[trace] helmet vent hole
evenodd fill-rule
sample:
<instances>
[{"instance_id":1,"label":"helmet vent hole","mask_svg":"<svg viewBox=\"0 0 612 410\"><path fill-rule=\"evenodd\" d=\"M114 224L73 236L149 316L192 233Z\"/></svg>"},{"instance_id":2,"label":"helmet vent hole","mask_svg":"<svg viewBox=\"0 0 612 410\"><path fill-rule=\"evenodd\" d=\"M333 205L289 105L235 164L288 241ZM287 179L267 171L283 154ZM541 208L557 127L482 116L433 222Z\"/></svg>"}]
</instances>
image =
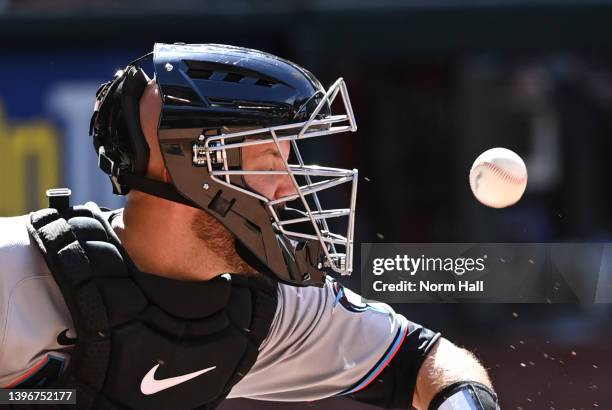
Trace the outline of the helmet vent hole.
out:
<instances>
[{"instance_id":1,"label":"helmet vent hole","mask_svg":"<svg viewBox=\"0 0 612 410\"><path fill-rule=\"evenodd\" d=\"M226 73L228 74L224 77L223 81L230 82L234 82L236 83L241 81L244 77L245 76L235 73Z\"/></svg>"},{"instance_id":2,"label":"helmet vent hole","mask_svg":"<svg viewBox=\"0 0 612 410\"><path fill-rule=\"evenodd\" d=\"M268 79L260 78L255 83L255 85L267 87L271 87L277 83L273 81Z\"/></svg>"},{"instance_id":3,"label":"helmet vent hole","mask_svg":"<svg viewBox=\"0 0 612 410\"><path fill-rule=\"evenodd\" d=\"M212 70L201 69L197 68L189 68L187 73L190 78L195 79L208 79L212 76L213 72Z\"/></svg>"}]
</instances>

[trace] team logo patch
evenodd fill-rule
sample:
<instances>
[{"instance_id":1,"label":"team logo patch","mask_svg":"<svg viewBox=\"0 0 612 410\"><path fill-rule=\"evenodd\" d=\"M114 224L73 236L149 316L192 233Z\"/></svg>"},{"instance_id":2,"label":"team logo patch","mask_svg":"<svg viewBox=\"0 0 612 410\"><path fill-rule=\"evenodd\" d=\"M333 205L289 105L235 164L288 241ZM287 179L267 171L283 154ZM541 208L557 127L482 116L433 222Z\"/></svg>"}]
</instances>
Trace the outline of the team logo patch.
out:
<instances>
[{"instance_id":1,"label":"team logo patch","mask_svg":"<svg viewBox=\"0 0 612 410\"><path fill-rule=\"evenodd\" d=\"M22 389L43 387L56 380L60 375L63 369L64 363L64 358L54 355L48 354L37 364L27 372L16 380L5 386L2 388L17 388Z\"/></svg>"},{"instance_id":2,"label":"team logo patch","mask_svg":"<svg viewBox=\"0 0 612 410\"><path fill-rule=\"evenodd\" d=\"M338 282L332 279L332 288L335 296L334 307L335 307L339 304L349 311L358 313L370 310L387 314L388 312L384 310L367 303L363 302L362 297L349 289L344 287Z\"/></svg>"}]
</instances>

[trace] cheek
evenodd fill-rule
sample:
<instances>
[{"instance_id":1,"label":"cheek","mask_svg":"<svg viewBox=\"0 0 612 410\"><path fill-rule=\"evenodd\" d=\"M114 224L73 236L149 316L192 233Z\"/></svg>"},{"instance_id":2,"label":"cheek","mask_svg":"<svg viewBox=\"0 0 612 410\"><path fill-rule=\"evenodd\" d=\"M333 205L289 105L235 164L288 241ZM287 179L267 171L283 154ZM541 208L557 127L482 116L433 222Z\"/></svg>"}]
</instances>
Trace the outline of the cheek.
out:
<instances>
[{"instance_id":1,"label":"cheek","mask_svg":"<svg viewBox=\"0 0 612 410\"><path fill-rule=\"evenodd\" d=\"M275 155L269 153L270 144L263 144L265 145L242 147L242 168L245 170L281 170L285 169L284 163L282 159ZM283 189L284 185L289 185L291 181L290 177L286 175L244 175L243 178L249 188L264 196L269 199L274 199L278 193L277 191L288 192L287 195L292 193L287 189ZM281 152L288 155L290 146L288 142L282 145Z\"/></svg>"},{"instance_id":2,"label":"cheek","mask_svg":"<svg viewBox=\"0 0 612 410\"><path fill-rule=\"evenodd\" d=\"M269 199L273 199L275 188L275 184L274 177L270 176L262 175L245 175L244 179L247 185L253 190L264 196Z\"/></svg>"}]
</instances>

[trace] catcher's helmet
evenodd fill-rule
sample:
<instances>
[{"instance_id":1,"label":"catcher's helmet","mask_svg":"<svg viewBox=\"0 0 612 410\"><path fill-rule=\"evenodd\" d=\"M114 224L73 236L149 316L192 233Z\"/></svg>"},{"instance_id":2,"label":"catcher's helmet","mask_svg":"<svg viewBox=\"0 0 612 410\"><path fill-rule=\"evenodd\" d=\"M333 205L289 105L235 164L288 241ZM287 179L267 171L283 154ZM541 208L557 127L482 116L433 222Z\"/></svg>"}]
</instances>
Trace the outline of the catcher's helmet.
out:
<instances>
[{"instance_id":1,"label":"catcher's helmet","mask_svg":"<svg viewBox=\"0 0 612 410\"><path fill-rule=\"evenodd\" d=\"M345 83L339 78L327 91L310 72L289 61L256 50L217 44L156 44L153 53L155 79L160 89L163 104L158 131L160 148L173 185L151 180L144 176L149 154L148 147L140 128L138 103L148 79L136 60L115 75L114 79L100 86L90 129L99 158L99 165L111 178L115 194L126 194L131 188L203 209L217 219L236 237L241 256L254 255L259 263L258 268L272 273L283 281L301 285L323 285L327 272L352 273L353 232L358 171L305 165L297 145L298 140L357 129ZM284 170L248 171L242 169L241 147L272 142L280 149L280 141L290 141L297 164L290 164L283 158ZM296 193L280 198L268 199L245 184L245 175L289 175ZM349 208L324 210L316 193L345 183L351 184ZM346 217L346 233L339 235L330 231L326 219ZM340 94L344 114L332 114L332 104ZM296 203L300 210L287 207L289 202ZM240 128L239 132L229 132L227 127Z\"/></svg>"}]
</instances>

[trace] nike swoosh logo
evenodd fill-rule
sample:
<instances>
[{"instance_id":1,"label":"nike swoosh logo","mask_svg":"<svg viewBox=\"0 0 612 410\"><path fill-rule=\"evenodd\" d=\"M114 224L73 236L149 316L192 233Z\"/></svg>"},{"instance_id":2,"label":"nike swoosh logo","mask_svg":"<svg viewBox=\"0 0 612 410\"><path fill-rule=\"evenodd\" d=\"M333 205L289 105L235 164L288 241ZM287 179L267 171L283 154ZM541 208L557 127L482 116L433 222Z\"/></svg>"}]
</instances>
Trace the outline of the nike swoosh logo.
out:
<instances>
[{"instance_id":1,"label":"nike swoosh logo","mask_svg":"<svg viewBox=\"0 0 612 410\"><path fill-rule=\"evenodd\" d=\"M69 329L64 329L57 337L57 342L59 345L66 346L75 345L78 339L76 338L72 338L67 336L67 331L68 333Z\"/></svg>"},{"instance_id":2,"label":"nike swoosh logo","mask_svg":"<svg viewBox=\"0 0 612 410\"><path fill-rule=\"evenodd\" d=\"M145 375L141 382L140 388L142 393L146 395L151 395L185 382L210 371L214 370L216 366L211 367L187 374L170 378L158 380L154 377L156 371L160 364L157 364Z\"/></svg>"}]
</instances>

